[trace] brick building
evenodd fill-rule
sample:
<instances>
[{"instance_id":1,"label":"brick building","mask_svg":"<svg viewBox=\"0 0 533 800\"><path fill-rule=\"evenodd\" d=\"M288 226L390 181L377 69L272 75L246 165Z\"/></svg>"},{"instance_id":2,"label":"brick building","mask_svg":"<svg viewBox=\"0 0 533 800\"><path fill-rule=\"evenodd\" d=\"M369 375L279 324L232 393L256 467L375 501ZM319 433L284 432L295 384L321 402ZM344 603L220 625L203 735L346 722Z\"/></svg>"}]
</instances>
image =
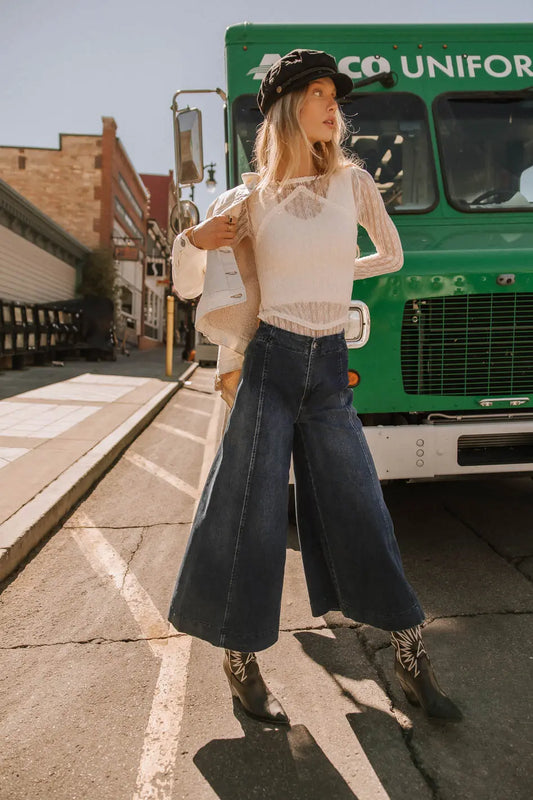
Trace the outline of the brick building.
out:
<instances>
[{"instance_id":1,"label":"brick building","mask_svg":"<svg viewBox=\"0 0 533 800\"><path fill-rule=\"evenodd\" d=\"M176 202L176 189L174 180L173 171L170 169L167 175L152 174L140 173L140 177L150 194L149 210L149 217L155 220L160 228L165 234L171 246L175 236L170 227L170 215L173 207Z\"/></svg>"},{"instance_id":2,"label":"brick building","mask_svg":"<svg viewBox=\"0 0 533 800\"><path fill-rule=\"evenodd\" d=\"M91 249L104 248L113 252L118 276L120 309L128 315L140 345L144 334L144 284L146 257L148 220L148 192L132 164L121 141L116 135L117 125L112 117L103 117L102 133L97 135L85 134L60 134L59 148L14 147L0 146L0 174L5 181L80 242Z\"/></svg>"},{"instance_id":3,"label":"brick building","mask_svg":"<svg viewBox=\"0 0 533 800\"><path fill-rule=\"evenodd\" d=\"M150 194L150 208L149 233L155 236L155 231L151 232L151 225L158 227L165 235L171 250L175 235L170 225L170 218L172 210L176 203L176 188L172 169L167 175L141 174L142 179ZM170 282L168 279L163 283L162 277L169 278L171 270L171 257L168 258L167 272L163 272L163 261L161 256L157 259L151 258L150 251L147 257L147 299L145 310L147 327L151 324L149 318L151 313L150 309L158 309L165 302L164 298L168 291ZM174 293L176 303L175 310L175 339L185 345L185 331L193 332L196 302L182 300Z\"/></svg>"},{"instance_id":4,"label":"brick building","mask_svg":"<svg viewBox=\"0 0 533 800\"><path fill-rule=\"evenodd\" d=\"M169 289L171 266L171 248L175 235L170 226L170 214L175 202L175 186L172 170L166 175L140 173L140 177L150 194L147 245L147 260L145 286L145 334L163 342L165 337L164 322L166 313L165 306L165 297ZM176 329L180 326L179 307L175 317Z\"/></svg>"}]
</instances>

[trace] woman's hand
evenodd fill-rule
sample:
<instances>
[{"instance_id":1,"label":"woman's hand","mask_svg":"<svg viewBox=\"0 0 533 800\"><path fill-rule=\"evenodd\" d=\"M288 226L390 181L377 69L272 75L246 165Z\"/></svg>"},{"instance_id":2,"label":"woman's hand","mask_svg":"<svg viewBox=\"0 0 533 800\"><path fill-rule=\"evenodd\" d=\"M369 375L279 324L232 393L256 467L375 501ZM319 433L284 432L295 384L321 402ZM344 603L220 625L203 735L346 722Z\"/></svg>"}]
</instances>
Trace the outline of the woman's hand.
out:
<instances>
[{"instance_id":1,"label":"woman's hand","mask_svg":"<svg viewBox=\"0 0 533 800\"><path fill-rule=\"evenodd\" d=\"M222 399L225 401L229 408L232 408L239 383L241 375L241 369L222 374L219 379L220 381L220 387Z\"/></svg>"},{"instance_id":2,"label":"woman's hand","mask_svg":"<svg viewBox=\"0 0 533 800\"><path fill-rule=\"evenodd\" d=\"M223 246L231 246L235 235L236 220L230 215L221 214L207 219L198 225L191 228L185 232L192 244L201 249L210 250L216 249Z\"/></svg>"}]
</instances>

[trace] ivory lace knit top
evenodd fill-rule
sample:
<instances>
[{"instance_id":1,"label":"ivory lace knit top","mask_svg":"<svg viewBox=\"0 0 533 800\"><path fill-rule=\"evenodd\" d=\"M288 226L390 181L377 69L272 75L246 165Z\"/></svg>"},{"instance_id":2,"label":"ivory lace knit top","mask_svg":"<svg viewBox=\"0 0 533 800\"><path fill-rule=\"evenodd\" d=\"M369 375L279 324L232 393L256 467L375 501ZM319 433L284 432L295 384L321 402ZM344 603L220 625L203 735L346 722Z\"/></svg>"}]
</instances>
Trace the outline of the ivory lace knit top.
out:
<instances>
[{"instance_id":1,"label":"ivory lace knit top","mask_svg":"<svg viewBox=\"0 0 533 800\"><path fill-rule=\"evenodd\" d=\"M359 167L349 166L340 169L328 179L321 176L307 176L292 179L282 190L276 185L251 192L243 204L237 223L233 248L246 236L250 237L253 247L261 299L258 316L262 320L294 332L317 337L342 331L347 320L354 280L370 277L399 270L403 264L403 254L398 232L386 210L379 191L371 175ZM218 375L241 368L244 356L226 347L219 346ZM359 259L357 241L358 223L366 229L376 249L376 253ZM186 250L201 257L205 272L205 252L194 247L187 237ZM176 254L177 241L185 235L181 233L174 243L173 258ZM244 173L243 178L252 177L255 173Z\"/></svg>"},{"instance_id":2,"label":"ivory lace knit top","mask_svg":"<svg viewBox=\"0 0 533 800\"><path fill-rule=\"evenodd\" d=\"M369 173L359 168L342 168L328 179L321 176L294 177L282 191L277 184L255 192L248 197L238 221L235 243L247 234L252 238L261 297L259 318L273 325L304 335L317 336L341 332L346 325L354 279L399 270L404 262L398 233L386 210L378 189ZM358 259L357 231L358 221L366 228L377 250L375 254Z\"/></svg>"}]
</instances>

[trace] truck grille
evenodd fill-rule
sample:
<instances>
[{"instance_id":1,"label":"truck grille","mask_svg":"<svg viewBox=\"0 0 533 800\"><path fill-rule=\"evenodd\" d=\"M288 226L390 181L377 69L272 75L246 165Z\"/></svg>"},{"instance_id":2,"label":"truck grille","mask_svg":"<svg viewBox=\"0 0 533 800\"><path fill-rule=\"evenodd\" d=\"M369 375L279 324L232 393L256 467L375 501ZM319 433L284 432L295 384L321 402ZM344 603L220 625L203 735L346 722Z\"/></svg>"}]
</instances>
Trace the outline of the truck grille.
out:
<instances>
[{"instance_id":1,"label":"truck grille","mask_svg":"<svg viewBox=\"0 0 533 800\"><path fill-rule=\"evenodd\" d=\"M533 293L509 294L511 293L434 297L409 300L405 305L402 323L401 348L401 363L404 391L409 394L454 395L513 395L533 392Z\"/></svg>"},{"instance_id":2,"label":"truck grille","mask_svg":"<svg viewBox=\"0 0 533 800\"><path fill-rule=\"evenodd\" d=\"M533 463L533 433L524 432L516 433L485 434L475 435L463 435L458 438L457 447L457 463L462 466Z\"/></svg>"}]
</instances>

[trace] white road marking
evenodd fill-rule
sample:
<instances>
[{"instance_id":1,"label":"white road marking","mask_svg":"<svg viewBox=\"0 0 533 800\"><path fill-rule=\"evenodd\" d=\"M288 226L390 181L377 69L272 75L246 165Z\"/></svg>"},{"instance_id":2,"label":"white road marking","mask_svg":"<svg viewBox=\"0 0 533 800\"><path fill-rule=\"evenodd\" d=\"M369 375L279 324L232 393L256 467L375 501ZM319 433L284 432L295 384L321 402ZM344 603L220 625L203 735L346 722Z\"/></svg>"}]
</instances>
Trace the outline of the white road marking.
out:
<instances>
[{"instance_id":1,"label":"white road marking","mask_svg":"<svg viewBox=\"0 0 533 800\"><path fill-rule=\"evenodd\" d=\"M200 444L205 445L207 440L205 438L198 436L180 428L178 428L162 423L153 423L153 427L155 427L172 434L178 436L189 439Z\"/></svg>"},{"instance_id":2,"label":"white road marking","mask_svg":"<svg viewBox=\"0 0 533 800\"><path fill-rule=\"evenodd\" d=\"M131 800L171 800L174 781L174 770L185 700L188 667L192 638L186 634L179 634L169 622L163 619L150 597L126 563L84 512L80 510L78 517L82 528L73 530L72 535L96 573L112 580L127 604L155 656L162 660L146 730L134 794ZM195 510L218 444L218 433L225 405L219 397L210 419L199 480L199 488L194 490L196 497ZM166 480L170 477L173 483L179 479L136 453L125 457L138 466L156 468L156 474Z\"/></svg>"},{"instance_id":3,"label":"white road marking","mask_svg":"<svg viewBox=\"0 0 533 800\"><path fill-rule=\"evenodd\" d=\"M168 637L171 626L162 617L148 594L140 584L134 574L128 570L126 563L107 540L102 533L82 511L77 518L82 529L73 529L72 535L94 570L99 576L110 578L125 600L143 635L148 639L148 643L156 656L162 655L154 642L149 640L158 637Z\"/></svg>"},{"instance_id":4,"label":"white road marking","mask_svg":"<svg viewBox=\"0 0 533 800\"><path fill-rule=\"evenodd\" d=\"M151 461L136 453L127 453L124 458L144 470L165 481L174 487L192 497L196 500L199 496L199 490L187 483L177 476L173 474Z\"/></svg>"},{"instance_id":5,"label":"white road marking","mask_svg":"<svg viewBox=\"0 0 533 800\"><path fill-rule=\"evenodd\" d=\"M188 667L192 638L185 634L167 641L166 650L161 659L161 664L148 723L146 728L142 752L133 800L171 800L174 781L174 770L184 709Z\"/></svg>"},{"instance_id":6,"label":"white road marking","mask_svg":"<svg viewBox=\"0 0 533 800\"><path fill-rule=\"evenodd\" d=\"M120 592L154 655L162 661L146 729L133 800L170 800L174 781L174 768L183 714L187 677L187 670L192 640L187 634L178 634L168 621L164 620L149 596L125 562L86 515L82 512L79 517L84 526L82 530L73 530L72 535L96 573L103 577L110 578ZM162 637L154 641L151 637Z\"/></svg>"},{"instance_id":7,"label":"white road marking","mask_svg":"<svg viewBox=\"0 0 533 800\"><path fill-rule=\"evenodd\" d=\"M201 415L203 416L210 417L212 413L211 411L204 411L182 403L174 403L171 407L176 408Z\"/></svg>"}]
</instances>

